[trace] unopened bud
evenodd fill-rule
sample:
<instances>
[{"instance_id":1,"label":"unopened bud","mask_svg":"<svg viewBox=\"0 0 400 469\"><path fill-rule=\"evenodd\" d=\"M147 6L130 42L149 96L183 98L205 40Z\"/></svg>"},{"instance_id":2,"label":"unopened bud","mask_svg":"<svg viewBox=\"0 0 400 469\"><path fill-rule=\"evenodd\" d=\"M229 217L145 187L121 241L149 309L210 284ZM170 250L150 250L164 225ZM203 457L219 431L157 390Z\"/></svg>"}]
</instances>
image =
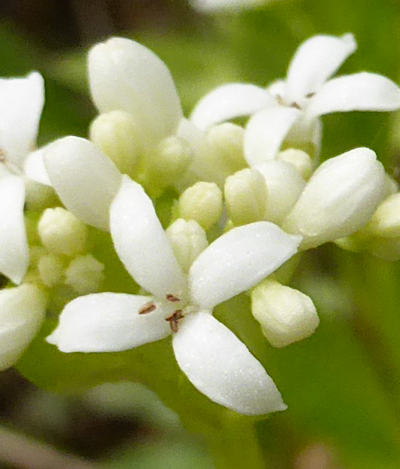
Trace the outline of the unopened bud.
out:
<instances>
[{"instance_id":1,"label":"unopened bud","mask_svg":"<svg viewBox=\"0 0 400 469\"><path fill-rule=\"evenodd\" d=\"M255 318L261 325L264 334L271 344L276 347L282 347L309 337L315 330L319 324L319 319L314 305L311 299L306 295L299 291L281 284L272 280L266 280L252 290L251 294L252 306L252 313Z\"/></svg>"},{"instance_id":2,"label":"unopened bud","mask_svg":"<svg viewBox=\"0 0 400 469\"><path fill-rule=\"evenodd\" d=\"M367 226L365 228L370 234L387 238L400 237L400 193L398 193L391 195L382 202L378 207Z\"/></svg>"},{"instance_id":3,"label":"unopened bud","mask_svg":"<svg viewBox=\"0 0 400 469\"><path fill-rule=\"evenodd\" d=\"M277 154L277 159L287 162L294 166L305 180L309 179L313 171L313 165L311 157L303 151L298 149L287 149Z\"/></svg>"},{"instance_id":4,"label":"unopened bud","mask_svg":"<svg viewBox=\"0 0 400 469\"><path fill-rule=\"evenodd\" d=\"M226 205L229 217L235 225L247 224L264 219L266 212L268 191L265 180L261 173L255 169L248 169L243 169L228 177L225 182L224 193Z\"/></svg>"},{"instance_id":5,"label":"unopened bud","mask_svg":"<svg viewBox=\"0 0 400 469\"><path fill-rule=\"evenodd\" d=\"M161 141L154 153L148 157L147 164L147 175L149 188L150 192L155 189L161 189L167 186L174 184L187 168L192 158L192 153L189 144L182 138L175 136L171 136Z\"/></svg>"},{"instance_id":6,"label":"unopened bud","mask_svg":"<svg viewBox=\"0 0 400 469\"><path fill-rule=\"evenodd\" d=\"M82 295L96 292L100 289L104 279L104 265L91 255L86 255L77 257L71 261L65 272L65 284L73 288L77 293Z\"/></svg>"},{"instance_id":7,"label":"unopened bud","mask_svg":"<svg viewBox=\"0 0 400 469\"><path fill-rule=\"evenodd\" d=\"M287 217L283 225L285 231L302 235L304 240L302 244L303 249L317 246L323 243L347 236L357 231L368 222L384 195L385 183L385 173L381 163L377 162L375 152L366 148L358 148L328 160L322 164L310 179L294 207Z\"/></svg>"},{"instance_id":8,"label":"unopened bud","mask_svg":"<svg viewBox=\"0 0 400 469\"><path fill-rule=\"evenodd\" d=\"M138 132L134 121L129 113L122 111L117 110L101 114L93 121L90 127L90 138L95 145L105 154L111 158L121 172L133 176L134 170L139 154L139 145L140 147Z\"/></svg>"},{"instance_id":9,"label":"unopened bud","mask_svg":"<svg viewBox=\"0 0 400 469\"><path fill-rule=\"evenodd\" d=\"M291 164L284 161L276 160L271 160L257 166L256 169L263 175L266 182L268 194L268 198L266 214L266 219L275 223L280 224L293 207L305 186L305 181L297 170Z\"/></svg>"},{"instance_id":10,"label":"unopened bud","mask_svg":"<svg viewBox=\"0 0 400 469\"><path fill-rule=\"evenodd\" d=\"M191 219L196 221L206 230L207 230L218 221L221 215L223 206L222 196L222 192L215 183L202 182L198 182L185 190L181 195L179 201L179 212L181 217L187 220Z\"/></svg>"},{"instance_id":11,"label":"unopened bud","mask_svg":"<svg viewBox=\"0 0 400 469\"><path fill-rule=\"evenodd\" d=\"M9 289L4 289L0 291L0 318L1 330L0 335L1 339L0 344L0 370L4 370L10 367L17 361L38 331L44 319L46 306L46 298L43 292L38 288L30 284L24 284L18 287Z\"/></svg>"},{"instance_id":12,"label":"unopened bud","mask_svg":"<svg viewBox=\"0 0 400 469\"><path fill-rule=\"evenodd\" d=\"M166 233L172 246L174 253L180 265L185 272L188 272L191 265L198 255L207 247L208 243L205 231L203 229L195 220L185 220L180 218L171 224L166 231Z\"/></svg>"},{"instance_id":13,"label":"unopened bud","mask_svg":"<svg viewBox=\"0 0 400 469\"><path fill-rule=\"evenodd\" d=\"M40 278L44 285L51 288L60 283L62 279L65 265L63 260L61 256L54 254L47 254L39 258L38 265L38 269Z\"/></svg>"},{"instance_id":14,"label":"unopened bud","mask_svg":"<svg viewBox=\"0 0 400 469\"><path fill-rule=\"evenodd\" d=\"M44 211L38 225L38 230L40 238L44 246L51 252L57 254L63 254L69 256L73 256L83 252L85 249L87 237L87 228L85 224L79 220L70 212L60 207L49 209Z\"/></svg>"}]
</instances>

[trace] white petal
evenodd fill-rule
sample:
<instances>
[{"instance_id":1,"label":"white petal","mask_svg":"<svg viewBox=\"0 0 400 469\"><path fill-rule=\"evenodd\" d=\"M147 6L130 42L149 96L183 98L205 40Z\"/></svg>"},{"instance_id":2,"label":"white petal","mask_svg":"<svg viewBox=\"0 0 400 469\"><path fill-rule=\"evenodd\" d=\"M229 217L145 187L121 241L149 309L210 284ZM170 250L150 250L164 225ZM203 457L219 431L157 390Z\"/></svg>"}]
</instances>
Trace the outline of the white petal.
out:
<instances>
[{"instance_id":1,"label":"white petal","mask_svg":"<svg viewBox=\"0 0 400 469\"><path fill-rule=\"evenodd\" d=\"M121 175L112 161L98 150L91 142L85 139L76 137L64 137L45 147L44 158L47 171L52 185L66 208L86 223L107 231L109 224L109 207L113 198L118 191L121 180Z\"/></svg>"},{"instance_id":2,"label":"white petal","mask_svg":"<svg viewBox=\"0 0 400 469\"><path fill-rule=\"evenodd\" d=\"M156 142L170 135L174 134L182 116L181 106L171 74L165 64L151 51L137 42L128 39L115 37L93 47L89 53L88 63L90 87L93 99L100 112L106 112L114 110L123 110L128 112L133 116L137 126L150 138Z\"/></svg>"},{"instance_id":3,"label":"white petal","mask_svg":"<svg viewBox=\"0 0 400 469\"><path fill-rule=\"evenodd\" d=\"M190 2L195 9L201 12L210 13L218 12L220 11L237 12L243 9L248 9L256 7L264 4L266 0L190 0Z\"/></svg>"},{"instance_id":4,"label":"white petal","mask_svg":"<svg viewBox=\"0 0 400 469\"><path fill-rule=\"evenodd\" d=\"M262 366L241 341L226 327L207 312L199 312L187 316L181 323L178 331L173 338L173 346L176 359L180 367L194 386L201 392L215 402L242 414L251 415L256 415L285 410L286 407L279 392L274 383Z\"/></svg>"},{"instance_id":5,"label":"white petal","mask_svg":"<svg viewBox=\"0 0 400 469\"><path fill-rule=\"evenodd\" d=\"M324 35L318 35L314 36L302 43L296 52L290 64L287 76L287 92L286 99L293 102L300 101L308 94L317 91L320 87L330 76L334 74L347 57L355 51L356 47L356 43L352 34L346 34L340 37Z\"/></svg>"},{"instance_id":6,"label":"white petal","mask_svg":"<svg viewBox=\"0 0 400 469\"><path fill-rule=\"evenodd\" d=\"M287 134L301 113L298 109L280 106L276 106L260 111L251 117L246 127L244 137L244 151L246 160L250 166L254 166L268 160L275 158Z\"/></svg>"},{"instance_id":7,"label":"white petal","mask_svg":"<svg viewBox=\"0 0 400 469\"><path fill-rule=\"evenodd\" d=\"M18 166L22 165L24 159L29 152L32 151L35 143L39 125L40 117L44 102L44 85L42 76L36 72L32 72L25 78L20 78L0 79L0 148L10 162Z\"/></svg>"},{"instance_id":8,"label":"white petal","mask_svg":"<svg viewBox=\"0 0 400 469\"><path fill-rule=\"evenodd\" d=\"M151 342L159 340L169 335L171 331L168 323L165 319L165 312L158 306L154 311L144 314L138 314L140 308L152 301L152 297L113 293L100 293L80 297L68 303L60 315L59 324L55 330L46 340L50 343L56 345L60 351L68 353L73 352L113 352L127 350Z\"/></svg>"},{"instance_id":9,"label":"white petal","mask_svg":"<svg viewBox=\"0 0 400 469\"><path fill-rule=\"evenodd\" d=\"M189 280L192 302L203 308L210 308L250 288L270 274L297 252L297 247L301 241L301 237L288 235L277 226L269 222L257 222L232 229L220 237L201 253L194 262L189 272Z\"/></svg>"},{"instance_id":10,"label":"white petal","mask_svg":"<svg viewBox=\"0 0 400 469\"><path fill-rule=\"evenodd\" d=\"M44 185L51 186L51 183L45 166L44 159L44 155L45 147L29 153L24 162L24 172L27 177L32 180L40 183Z\"/></svg>"},{"instance_id":11,"label":"white petal","mask_svg":"<svg viewBox=\"0 0 400 469\"><path fill-rule=\"evenodd\" d=\"M0 178L0 271L18 285L25 275L29 262L29 254L23 213L25 198L25 187L22 178L10 175Z\"/></svg>"},{"instance_id":12,"label":"white petal","mask_svg":"<svg viewBox=\"0 0 400 469\"><path fill-rule=\"evenodd\" d=\"M333 79L324 84L315 96L311 101L307 110L307 114L311 116L317 116L335 112L360 111L392 111L400 108L400 88L392 81L381 75L372 73L363 72L355 74L348 75Z\"/></svg>"},{"instance_id":13,"label":"white petal","mask_svg":"<svg viewBox=\"0 0 400 469\"><path fill-rule=\"evenodd\" d=\"M264 108L275 104L274 98L263 88L251 84L237 83L231 83L218 87L206 95L198 102L191 115L190 120L200 129L205 130L211 126L237 117L249 115Z\"/></svg>"},{"instance_id":14,"label":"white petal","mask_svg":"<svg viewBox=\"0 0 400 469\"><path fill-rule=\"evenodd\" d=\"M367 223L385 194L386 185L385 173L383 167L372 150L365 148L357 148L324 162L312 176L296 203L283 224L285 230L302 235L304 238L302 248L314 247L320 244L350 235Z\"/></svg>"},{"instance_id":15,"label":"white petal","mask_svg":"<svg viewBox=\"0 0 400 469\"><path fill-rule=\"evenodd\" d=\"M0 371L4 370L14 364L18 359L39 329L44 318L46 305L45 295L37 288L29 284L25 284L15 288L0 290Z\"/></svg>"},{"instance_id":16,"label":"white petal","mask_svg":"<svg viewBox=\"0 0 400 469\"><path fill-rule=\"evenodd\" d=\"M110 223L111 233L116 251L128 271L138 284L158 298L164 298L168 294L173 294L179 297L185 293L185 278L174 255L172 248L157 216L151 200L140 185L124 176L120 189L111 206L110 215Z\"/></svg>"}]
</instances>

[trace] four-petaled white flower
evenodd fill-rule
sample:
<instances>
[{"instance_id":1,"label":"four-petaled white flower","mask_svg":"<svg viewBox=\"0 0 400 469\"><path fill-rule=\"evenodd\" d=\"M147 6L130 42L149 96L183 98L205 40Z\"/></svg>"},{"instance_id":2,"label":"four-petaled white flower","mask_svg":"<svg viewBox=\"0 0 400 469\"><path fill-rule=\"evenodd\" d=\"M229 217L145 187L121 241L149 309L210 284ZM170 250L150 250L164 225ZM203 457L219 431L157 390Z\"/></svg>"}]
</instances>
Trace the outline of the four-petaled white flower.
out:
<instances>
[{"instance_id":1,"label":"four-petaled white flower","mask_svg":"<svg viewBox=\"0 0 400 469\"><path fill-rule=\"evenodd\" d=\"M58 328L46 339L64 352L91 352L122 351L164 338L173 333L172 344L176 359L180 367L195 387L214 401L243 414L261 414L286 409L281 397L271 378L247 348L230 330L212 316L212 311L215 306L252 287L275 270L295 253L302 237L289 235L270 222L258 222L233 229L216 240L197 257L186 276L180 268L167 237L158 219L151 201L140 186L125 176L120 189L111 206L110 217L111 232L116 251L129 272L139 285L153 295L147 296L111 293L103 293L84 296L70 302L61 314Z\"/></svg>"},{"instance_id":2,"label":"four-petaled white flower","mask_svg":"<svg viewBox=\"0 0 400 469\"><path fill-rule=\"evenodd\" d=\"M217 123L243 116L252 115L246 127L244 147L245 156L250 166L274 158L285 139L297 141L312 142L318 151L320 145L321 131L320 116L334 112L361 111L391 111L400 108L400 88L386 77L373 73L364 72L341 76L328 80L337 70L343 62L357 48L352 34L346 34L340 37L325 35L319 35L312 37L301 44L290 63L286 79L275 82L266 89L251 84L237 83L226 84L216 88L200 100L191 116L191 122L199 128L204 130Z\"/></svg>"},{"instance_id":3,"label":"four-petaled white flower","mask_svg":"<svg viewBox=\"0 0 400 469\"><path fill-rule=\"evenodd\" d=\"M0 235L0 271L15 283L20 283L25 275L29 262L29 254L24 221L25 183L26 178L45 184L49 184L42 160L41 150L33 151L38 130L40 117L44 102L44 90L43 79L39 73L34 72L23 78L0 79Z\"/></svg>"}]
</instances>

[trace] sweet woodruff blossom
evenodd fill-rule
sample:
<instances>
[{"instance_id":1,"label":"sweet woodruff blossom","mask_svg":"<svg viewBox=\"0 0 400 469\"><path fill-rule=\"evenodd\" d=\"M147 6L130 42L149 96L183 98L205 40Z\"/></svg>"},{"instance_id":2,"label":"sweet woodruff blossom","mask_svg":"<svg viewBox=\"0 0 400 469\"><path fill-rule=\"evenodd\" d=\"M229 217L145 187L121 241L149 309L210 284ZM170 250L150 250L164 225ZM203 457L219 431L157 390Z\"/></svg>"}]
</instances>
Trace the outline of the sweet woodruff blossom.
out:
<instances>
[{"instance_id":1,"label":"sweet woodruff blossom","mask_svg":"<svg viewBox=\"0 0 400 469\"><path fill-rule=\"evenodd\" d=\"M400 108L400 89L395 83L383 76L373 73L362 72L330 79L347 57L355 51L356 44L352 34L346 34L340 37L321 35L314 36L300 45L289 66L286 79L274 83L266 89L251 84L233 83L220 86L201 99L191 115L191 121L198 127L204 130L217 123L243 116L252 115L246 127L244 147L245 156L250 166L275 158L284 140L305 144L310 143L319 151L321 132L319 117L333 112L362 111L390 111Z\"/></svg>"},{"instance_id":2,"label":"sweet woodruff blossom","mask_svg":"<svg viewBox=\"0 0 400 469\"><path fill-rule=\"evenodd\" d=\"M172 247L157 217L150 198L146 195L141 186L125 176L120 189L111 206L110 215L111 234L117 253L134 280L152 296L145 296L111 293L92 294L78 298L69 303L61 314L59 325L47 340L64 352L109 352L126 350L167 337L172 333L172 345L178 365L196 388L214 401L243 414L262 414L285 409L280 393L262 366L239 339L226 327L212 316L212 311L215 306L250 288L275 270L296 252L301 237L288 235L275 225L268 222L259 222L233 229L219 238L201 252L185 274L179 264Z\"/></svg>"},{"instance_id":3,"label":"sweet woodruff blossom","mask_svg":"<svg viewBox=\"0 0 400 469\"><path fill-rule=\"evenodd\" d=\"M44 90L43 79L39 73L33 72L24 78L14 78L0 79L0 235L0 271L15 283L19 284L25 275L29 262L29 254L23 213L25 200L25 181L29 179L45 184L49 184L43 164L41 150L34 151L35 143L38 130L40 117L44 102Z\"/></svg>"}]
</instances>

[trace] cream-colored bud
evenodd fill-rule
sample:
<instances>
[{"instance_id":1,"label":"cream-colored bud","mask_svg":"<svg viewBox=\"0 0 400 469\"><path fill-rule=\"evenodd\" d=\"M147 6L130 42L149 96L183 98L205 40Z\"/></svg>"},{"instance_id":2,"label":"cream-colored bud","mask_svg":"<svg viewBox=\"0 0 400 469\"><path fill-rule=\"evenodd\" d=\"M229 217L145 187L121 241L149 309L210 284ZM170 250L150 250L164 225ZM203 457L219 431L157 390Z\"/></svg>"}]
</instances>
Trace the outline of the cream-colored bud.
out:
<instances>
[{"instance_id":1,"label":"cream-colored bud","mask_svg":"<svg viewBox=\"0 0 400 469\"><path fill-rule=\"evenodd\" d=\"M57 201L57 197L52 187L46 185L40 184L34 181L27 178L25 182L26 198L25 197L26 205L26 209L34 211L39 211L43 210L48 207L56 205Z\"/></svg>"},{"instance_id":2,"label":"cream-colored bud","mask_svg":"<svg viewBox=\"0 0 400 469\"><path fill-rule=\"evenodd\" d=\"M4 370L13 365L18 359L34 337L38 331L45 317L46 301L46 296L40 289L33 285L29 284L24 284L18 287L9 289L4 289L0 291L0 322L1 330L0 353L0 370Z\"/></svg>"},{"instance_id":3,"label":"cream-colored bud","mask_svg":"<svg viewBox=\"0 0 400 469\"><path fill-rule=\"evenodd\" d=\"M65 284L73 288L77 293L82 295L92 293L99 291L104 280L104 265L92 256L89 254L84 256L79 256L72 260L65 271Z\"/></svg>"},{"instance_id":4,"label":"cream-colored bud","mask_svg":"<svg viewBox=\"0 0 400 469\"><path fill-rule=\"evenodd\" d=\"M252 314L261 325L264 334L271 344L276 347L282 347L309 337L315 330L319 324L319 319L314 305L311 299L306 295L299 291L289 287L282 285L276 281L267 279L252 290L251 296L252 306Z\"/></svg>"},{"instance_id":5,"label":"cream-colored bud","mask_svg":"<svg viewBox=\"0 0 400 469\"><path fill-rule=\"evenodd\" d=\"M192 152L188 143L182 138L175 136L170 136L160 142L156 150L146 159L146 179L147 177L150 192L174 184L181 175L182 175L189 165L192 157Z\"/></svg>"},{"instance_id":6,"label":"cream-colored bud","mask_svg":"<svg viewBox=\"0 0 400 469\"><path fill-rule=\"evenodd\" d=\"M40 278L44 285L51 288L60 283L62 279L65 267L63 258L58 255L50 253L40 257L38 264L38 269Z\"/></svg>"},{"instance_id":7,"label":"cream-colored bud","mask_svg":"<svg viewBox=\"0 0 400 469\"><path fill-rule=\"evenodd\" d=\"M212 225L218 221L222 213L223 206L222 193L218 186L214 183L204 182L200 181L185 190L181 195L179 201L179 212L181 217L187 220L191 219L196 221L207 231Z\"/></svg>"},{"instance_id":8,"label":"cream-colored bud","mask_svg":"<svg viewBox=\"0 0 400 469\"><path fill-rule=\"evenodd\" d=\"M318 246L323 243L347 236L361 229L369 220L384 196L385 182L385 174L382 164L377 161L375 152L366 148L357 148L324 162L311 177L296 203L284 222L283 227L285 231L303 236L302 248L305 249Z\"/></svg>"},{"instance_id":9,"label":"cream-colored bud","mask_svg":"<svg viewBox=\"0 0 400 469\"><path fill-rule=\"evenodd\" d=\"M309 179L313 171L313 165L311 157L305 152L301 150L297 149L288 149L278 153L277 158L280 160L285 161L289 163L294 166L305 180Z\"/></svg>"},{"instance_id":10,"label":"cream-colored bud","mask_svg":"<svg viewBox=\"0 0 400 469\"><path fill-rule=\"evenodd\" d=\"M365 228L370 234L387 238L400 237L400 191L398 193L391 195L382 202L378 207L367 226Z\"/></svg>"},{"instance_id":11,"label":"cream-colored bud","mask_svg":"<svg viewBox=\"0 0 400 469\"><path fill-rule=\"evenodd\" d=\"M95 145L105 154L111 158L121 172L133 176L140 150L140 145L138 133L135 123L131 115L124 111L117 110L101 114L93 121L90 127L90 138Z\"/></svg>"},{"instance_id":12,"label":"cream-colored bud","mask_svg":"<svg viewBox=\"0 0 400 469\"><path fill-rule=\"evenodd\" d=\"M290 163L279 160L272 160L257 166L256 168L264 177L266 182L268 193L268 198L266 214L266 219L279 225L295 204L305 185L305 181L297 170Z\"/></svg>"},{"instance_id":13,"label":"cream-colored bud","mask_svg":"<svg viewBox=\"0 0 400 469\"><path fill-rule=\"evenodd\" d=\"M266 183L262 174L255 169L246 168L241 170L230 176L226 179L224 189L225 202L229 217L235 225L247 224L264 219L266 212L268 191Z\"/></svg>"},{"instance_id":14,"label":"cream-colored bud","mask_svg":"<svg viewBox=\"0 0 400 469\"><path fill-rule=\"evenodd\" d=\"M175 255L180 265L185 272L188 272L191 265L198 255L207 247L208 243L205 231L203 229L195 220L185 220L181 218L171 224L166 231L168 237L172 246Z\"/></svg>"},{"instance_id":15,"label":"cream-colored bud","mask_svg":"<svg viewBox=\"0 0 400 469\"><path fill-rule=\"evenodd\" d=\"M70 212L58 206L57 208L47 209L43 212L38 225L38 232L43 245L51 252L58 254L63 254L69 256L74 256L84 251L86 246L87 234L87 228L85 224L78 219Z\"/></svg>"}]
</instances>

